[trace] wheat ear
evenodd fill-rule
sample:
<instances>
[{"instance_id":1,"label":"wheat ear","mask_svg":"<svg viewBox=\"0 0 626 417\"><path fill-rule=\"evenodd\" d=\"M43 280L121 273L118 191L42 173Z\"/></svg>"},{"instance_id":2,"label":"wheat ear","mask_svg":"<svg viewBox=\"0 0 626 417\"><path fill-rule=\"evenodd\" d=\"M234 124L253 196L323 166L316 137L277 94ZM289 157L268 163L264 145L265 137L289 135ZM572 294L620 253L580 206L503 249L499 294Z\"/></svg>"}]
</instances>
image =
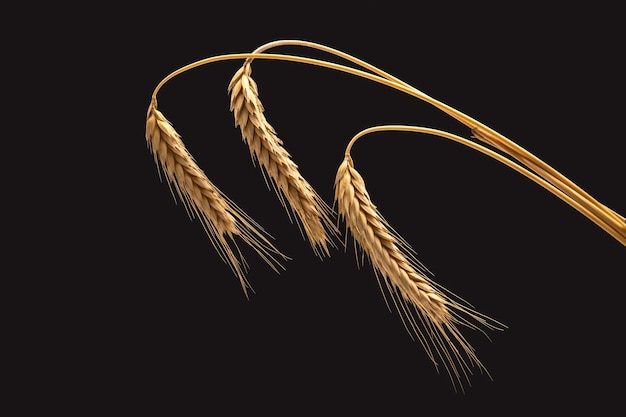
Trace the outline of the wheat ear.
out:
<instances>
[{"instance_id":1,"label":"wheat ear","mask_svg":"<svg viewBox=\"0 0 626 417\"><path fill-rule=\"evenodd\" d=\"M475 354L474 350L458 329L459 324L478 330L482 327L490 329L498 328L499 323L475 311L467 304L434 282L428 277L426 268L417 261L411 248L388 224L371 201L363 179L355 168L351 157L347 153L338 170L335 183L335 201L340 219L344 221L355 241L370 261L378 278L383 280L396 308L400 314L407 329L412 336L418 338L435 365L441 360L455 387L460 386L463 390L463 380L469 381L470 367L478 366L481 371L488 373Z\"/></svg>"},{"instance_id":2,"label":"wheat ear","mask_svg":"<svg viewBox=\"0 0 626 417\"><path fill-rule=\"evenodd\" d=\"M264 114L264 108L260 100L256 83L251 76L251 65L246 62L235 74L229 84L228 91L231 95L230 108L234 115L235 125L240 127L243 140L249 147L253 162L257 160L266 178L266 182L271 185L290 216L291 221L295 218L318 256L329 255L329 245L334 246L333 240L339 233L334 223L332 210L321 198L307 181L303 177L272 126L268 122Z\"/></svg>"},{"instance_id":3,"label":"wheat ear","mask_svg":"<svg viewBox=\"0 0 626 417\"><path fill-rule=\"evenodd\" d=\"M268 241L269 236L260 226L249 217L210 181L186 148L180 136L166 118L157 108L157 100L153 98L147 111L146 130L146 138L148 146L154 156L155 163L164 172L168 182L185 206L191 218L198 217L212 243L222 258L231 268L240 281L247 297L250 286L245 276L247 265L233 237L238 236L255 250L276 272L281 265L277 258L288 259Z\"/></svg>"}]
</instances>

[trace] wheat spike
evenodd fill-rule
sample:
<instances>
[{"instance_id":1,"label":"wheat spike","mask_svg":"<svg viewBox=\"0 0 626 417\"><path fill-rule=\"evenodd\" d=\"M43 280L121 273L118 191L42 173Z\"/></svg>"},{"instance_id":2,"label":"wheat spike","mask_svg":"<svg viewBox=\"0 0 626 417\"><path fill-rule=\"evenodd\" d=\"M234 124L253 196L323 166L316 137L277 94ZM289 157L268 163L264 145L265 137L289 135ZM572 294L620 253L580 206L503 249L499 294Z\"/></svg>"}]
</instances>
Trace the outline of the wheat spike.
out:
<instances>
[{"instance_id":1,"label":"wheat spike","mask_svg":"<svg viewBox=\"0 0 626 417\"><path fill-rule=\"evenodd\" d=\"M267 240L270 236L255 222L249 217L212 183L198 165L183 143L181 137L171 124L157 108L157 100L153 98L148 108L146 124L146 138L148 146L154 157L155 163L164 172L168 182L185 206L191 218L198 217L212 243L222 258L231 268L240 281L247 297L250 286L245 276L247 265L233 238L238 236L255 250L276 272L281 265L276 258L288 259Z\"/></svg>"},{"instance_id":2,"label":"wheat spike","mask_svg":"<svg viewBox=\"0 0 626 417\"><path fill-rule=\"evenodd\" d=\"M228 91L231 95L230 108L234 115L235 127L240 126L242 138L249 147L253 162L258 161L268 183L274 190L293 221L294 216L318 256L329 255L329 245L334 247L333 238L337 236L338 232L333 220L333 212L303 177L272 126L267 121L264 114L264 108L260 100L256 83L251 77L251 65L245 62L229 82Z\"/></svg>"},{"instance_id":3,"label":"wheat spike","mask_svg":"<svg viewBox=\"0 0 626 417\"><path fill-rule=\"evenodd\" d=\"M475 354L474 350L457 328L458 323L479 331L481 326L491 329L498 328L500 324L485 316L476 312L461 300L457 301L452 298L453 294L432 281L428 276L426 268L417 261L411 248L388 224L380 214L370 198L363 179L356 170L350 156L346 155L338 170L335 183L335 201L340 219L344 221L357 244L370 261L378 278L383 280L395 306L411 336L419 339L433 363L437 366L440 358L456 389L457 385L463 389L463 380L469 381L470 367L475 366L488 373Z\"/></svg>"}]
</instances>

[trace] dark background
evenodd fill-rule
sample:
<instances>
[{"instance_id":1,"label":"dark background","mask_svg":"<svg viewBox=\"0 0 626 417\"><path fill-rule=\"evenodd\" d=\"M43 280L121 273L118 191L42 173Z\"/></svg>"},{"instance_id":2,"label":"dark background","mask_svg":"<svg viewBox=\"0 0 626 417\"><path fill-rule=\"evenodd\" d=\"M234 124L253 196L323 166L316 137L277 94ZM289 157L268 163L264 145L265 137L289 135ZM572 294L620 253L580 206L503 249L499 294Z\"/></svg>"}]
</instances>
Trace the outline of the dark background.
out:
<instances>
[{"instance_id":1,"label":"dark background","mask_svg":"<svg viewBox=\"0 0 626 417\"><path fill-rule=\"evenodd\" d=\"M454 393L445 372L438 375L419 344L410 340L398 316L387 310L371 267L357 268L351 245L322 261L314 255L250 159L228 109L227 83L242 62L228 61L198 68L169 81L158 94L160 109L173 124L208 177L273 236L277 247L292 258L279 276L242 245L251 268L248 277L256 292L249 300L196 221L191 221L160 178L144 140L145 114L153 89L168 73L197 60L218 54L246 52L275 39L302 39L322 43L359 57L488 125L546 161L618 213L626 214L622 116L624 91L622 52L624 32L616 10L599 8L525 9L410 9L388 3L341 10L321 6L243 7L240 3L203 9L95 10L38 40L50 57L49 67L64 66L50 94L70 104L49 106L61 113L60 144L72 142L67 164L47 171L47 203L55 211L37 238L22 247L32 255L22 264L20 289L11 294L17 306L9 312L8 324L19 323L9 337L18 371L10 380L23 411L37 405L89 415L103 409L136 415L164 411L168 414L216 414L263 413L293 415L371 412L384 415L461 412L506 415L512 411L607 410L620 406L624 360L619 341L623 319L619 286L624 277L625 248L581 214L539 186L488 157L451 142L415 134L374 134L359 141L351 152L373 200L387 220L409 242L440 283L510 328L490 334L492 341L474 332L465 332L493 377L476 374L465 394ZM267 115L303 174L328 204L332 204L334 176L350 137L362 129L379 124L398 123L435 127L469 137L467 129L425 103L384 86L331 70L285 62L257 61L252 68ZM313 50L284 47L273 51L338 60Z\"/></svg>"}]
</instances>

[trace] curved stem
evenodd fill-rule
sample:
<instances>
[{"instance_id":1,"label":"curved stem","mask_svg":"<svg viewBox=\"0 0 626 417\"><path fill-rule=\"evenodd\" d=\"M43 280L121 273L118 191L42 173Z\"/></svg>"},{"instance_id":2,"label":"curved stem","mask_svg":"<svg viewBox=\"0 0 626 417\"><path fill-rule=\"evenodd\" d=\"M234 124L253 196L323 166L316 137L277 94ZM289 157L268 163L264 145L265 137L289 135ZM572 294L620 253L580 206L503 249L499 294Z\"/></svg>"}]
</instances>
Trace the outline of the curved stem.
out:
<instances>
[{"instance_id":1,"label":"curved stem","mask_svg":"<svg viewBox=\"0 0 626 417\"><path fill-rule=\"evenodd\" d=\"M547 178L561 189L569 191L573 197L582 204L588 205L591 210L605 217L619 230L622 235L626 236L626 223L623 217L619 215L609 208L598 202L590 195L566 177L521 147L510 141L500 134L490 129L479 126L472 129L473 135L484 142L490 144L505 153L510 155L532 170Z\"/></svg>"},{"instance_id":2,"label":"curved stem","mask_svg":"<svg viewBox=\"0 0 626 417\"><path fill-rule=\"evenodd\" d=\"M493 158L528 178L549 191L576 209L591 220L601 228L623 244L626 245L626 238L618 232L595 213L587 208L552 184L544 179L540 176L526 169L500 154L469 140L445 131L436 129L416 126L398 125L381 125L362 130L351 139L346 148L345 155L350 157L350 152L355 142L360 138L368 134L385 131L399 131L421 133L437 136L451 140L469 147Z\"/></svg>"},{"instance_id":3,"label":"curved stem","mask_svg":"<svg viewBox=\"0 0 626 417\"><path fill-rule=\"evenodd\" d=\"M397 85L393 82L378 76L367 73L363 71L342 65L320 60L291 55L279 54L253 53L237 53L233 54L227 54L214 56L197 61L180 68L174 71L161 80L151 95L155 98L159 91L168 81L177 76L192 69L208 64L222 61L253 58L256 59L263 59L295 62L324 67L348 73L378 82L393 87L398 87L408 93L407 88Z\"/></svg>"},{"instance_id":4,"label":"curved stem","mask_svg":"<svg viewBox=\"0 0 626 417\"><path fill-rule=\"evenodd\" d=\"M313 42L300 40L278 40L263 45L254 50L254 53L262 53L269 49L282 46L298 46L307 47L323 51L339 57L362 67L383 78L403 86L415 92L417 97L440 109L444 112L470 128L481 125L482 124L469 116L427 95L409 84L390 74L362 60L351 55L331 47L321 44ZM246 62L251 62L254 58L248 58Z\"/></svg>"},{"instance_id":5,"label":"curved stem","mask_svg":"<svg viewBox=\"0 0 626 417\"><path fill-rule=\"evenodd\" d=\"M350 67L343 65L316 59L284 54L250 53L237 53L231 54L219 55L203 59L192 63L178 69L162 79L153 92L153 97L155 97L160 89L170 80L176 76L195 68L212 63L221 61L252 58L257 59L265 59L296 62L323 67L344 72L377 82L423 100L445 111L446 110L453 113L461 113L456 110L442 103L405 83L387 79L383 77Z\"/></svg>"},{"instance_id":6,"label":"curved stem","mask_svg":"<svg viewBox=\"0 0 626 417\"><path fill-rule=\"evenodd\" d=\"M171 73L162 80L154 90L152 98L156 101L156 95L162 86L174 77L191 69L214 62L237 59L268 59L297 62L318 66L340 71L361 77L388 86L422 100L438 108L470 127L476 138L485 142L511 156L538 173L545 175L548 182L565 192L571 193L570 197L587 208L586 212L592 212L597 216L602 218L621 237L620 242L626 241L626 220L594 199L577 186L541 160L519 146L485 125L431 97L401 81L356 58L327 47L322 47L327 51L335 53L352 61L366 65L366 68L374 70L380 75L374 74L346 66L316 59L290 55L260 53L244 53L220 55L200 60L183 67ZM284 44L289 41L277 41L273 45Z\"/></svg>"},{"instance_id":7,"label":"curved stem","mask_svg":"<svg viewBox=\"0 0 626 417\"><path fill-rule=\"evenodd\" d=\"M415 96L428 102L462 123L471 129L474 137L492 146L515 159L563 191L595 213L603 218L617 230L620 235L626 238L626 218L600 203L580 187L546 163L528 151L482 123L461 112L442 103L426 95L405 82L390 74L383 71L372 65L353 56L333 48L317 43L300 40L280 40L267 43L257 48L254 53L264 52L269 49L281 46L301 46L319 50L329 53L356 64L386 79L413 90L417 95ZM251 62L252 58L246 61Z\"/></svg>"}]
</instances>

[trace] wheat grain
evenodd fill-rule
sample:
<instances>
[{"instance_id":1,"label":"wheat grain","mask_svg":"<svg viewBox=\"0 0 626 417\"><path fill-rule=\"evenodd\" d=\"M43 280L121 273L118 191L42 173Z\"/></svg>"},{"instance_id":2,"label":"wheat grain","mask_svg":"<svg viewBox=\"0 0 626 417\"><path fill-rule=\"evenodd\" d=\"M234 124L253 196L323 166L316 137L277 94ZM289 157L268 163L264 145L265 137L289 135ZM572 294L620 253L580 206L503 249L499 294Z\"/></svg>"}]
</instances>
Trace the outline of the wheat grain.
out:
<instances>
[{"instance_id":1,"label":"wheat grain","mask_svg":"<svg viewBox=\"0 0 626 417\"><path fill-rule=\"evenodd\" d=\"M258 161L268 183L274 190L293 221L294 217L318 256L329 255L329 246L334 246L334 239L338 234L333 218L333 212L303 177L272 126L268 122L264 114L264 108L260 100L256 83L251 76L251 65L246 62L235 74L229 84L228 91L231 95L230 108L234 115L235 125L240 127L243 140L249 147L253 162Z\"/></svg>"},{"instance_id":2,"label":"wheat grain","mask_svg":"<svg viewBox=\"0 0 626 417\"><path fill-rule=\"evenodd\" d=\"M212 243L222 258L231 268L240 281L247 297L250 286L245 276L247 265L234 239L236 235L249 245L276 271L281 265L277 258L288 259L267 240L270 236L255 222L249 217L210 181L186 148L180 136L166 118L157 108L157 100L153 98L148 108L146 124L146 138L148 146L153 154L155 163L164 172L173 194L177 195L185 206L191 218L198 217Z\"/></svg>"},{"instance_id":3,"label":"wheat grain","mask_svg":"<svg viewBox=\"0 0 626 417\"><path fill-rule=\"evenodd\" d=\"M415 259L412 249L388 224L380 214L370 198L363 179L354 167L351 157L347 154L338 169L335 184L335 201L340 219L344 221L357 244L370 261L378 278L383 280L395 306L410 334L419 339L433 363L438 364L437 358L441 359L455 386L463 387L463 380L469 381L470 367L476 366L482 371L487 371L476 356L473 348L459 331L458 324L479 330L481 326L490 329L498 328L499 323L475 311L462 301L453 298L453 294L434 282L428 275L429 271Z\"/></svg>"}]
</instances>

